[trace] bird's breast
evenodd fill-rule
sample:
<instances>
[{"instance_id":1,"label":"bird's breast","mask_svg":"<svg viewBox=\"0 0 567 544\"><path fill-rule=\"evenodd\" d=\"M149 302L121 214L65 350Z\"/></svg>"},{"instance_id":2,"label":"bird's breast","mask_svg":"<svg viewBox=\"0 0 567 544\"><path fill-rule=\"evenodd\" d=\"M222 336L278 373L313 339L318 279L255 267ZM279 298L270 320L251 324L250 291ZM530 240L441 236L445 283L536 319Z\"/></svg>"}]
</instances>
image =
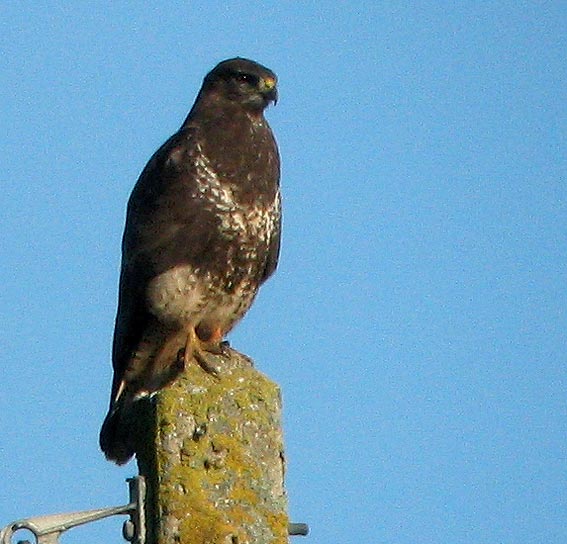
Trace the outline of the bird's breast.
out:
<instances>
[{"instance_id":1,"label":"bird's breast","mask_svg":"<svg viewBox=\"0 0 567 544\"><path fill-rule=\"evenodd\" d=\"M234 268L229 265L224 274L204 273L199 269L189 265L180 265L161 274L152 280L148 286L147 299L150 311L163 323L174 329L178 329L205 321L217 324L226 332L238 321L251 305L258 289L258 283L252 276L247 275L231 278L230 270Z\"/></svg>"},{"instance_id":2,"label":"bird's breast","mask_svg":"<svg viewBox=\"0 0 567 544\"><path fill-rule=\"evenodd\" d=\"M191 265L181 265L170 269L158 275L149 282L146 295L149 309L160 321L175 328L182 324L192 322L203 306L208 291L198 268Z\"/></svg>"},{"instance_id":3,"label":"bird's breast","mask_svg":"<svg viewBox=\"0 0 567 544\"><path fill-rule=\"evenodd\" d=\"M194 217L200 218L198 225L193 218L180 227L176 241L176 263L152 279L148 284L147 299L149 310L162 322L177 326L182 326L209 318L224 323L226 330L243 315L254 299L265 270L271 239L279 223L280 211L280 200L277 175L270 174L266 180L266 168L231 171L212 163L198 143L193 149L190 174L184 192L188 200L187 211L197 210ZM195 236L195 228L199 228L200 236ZM187 245L183 241L184 231L187 237Z\"/></svg>"}]
</instances>

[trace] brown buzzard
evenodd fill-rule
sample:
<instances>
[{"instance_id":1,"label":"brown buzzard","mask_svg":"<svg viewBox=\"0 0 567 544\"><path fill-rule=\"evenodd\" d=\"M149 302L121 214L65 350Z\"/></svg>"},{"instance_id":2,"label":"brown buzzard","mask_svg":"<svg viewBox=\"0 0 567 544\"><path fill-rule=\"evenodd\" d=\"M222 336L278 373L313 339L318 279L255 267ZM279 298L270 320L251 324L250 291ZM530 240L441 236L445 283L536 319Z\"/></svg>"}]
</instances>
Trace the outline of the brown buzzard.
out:
<instances>
[{"instance_id":1,"label":"brown buzzard","mask_svg":"<svg viewBox=\"0 0 567 544\"><path fill-rule=\"evenodd\" d=\"M113 380L110 407L100 433L100 445L107 458L121 464L127 462L134 452L128 433L128 413L135 401L169 384L188 363L195 361L207 371L214 372L214 354L222 353L222 340L249 309L260 286L275 270L279 254L281 222L279 180L279 155L273 134L263 114L266 107L277 99L276 76L272 71L250 60L236 57L219 63L206 77L190 113L181 127L152 157L141 174L129 199L123 243L118 307L113 344Z\"/></svg>"}]
</instances>

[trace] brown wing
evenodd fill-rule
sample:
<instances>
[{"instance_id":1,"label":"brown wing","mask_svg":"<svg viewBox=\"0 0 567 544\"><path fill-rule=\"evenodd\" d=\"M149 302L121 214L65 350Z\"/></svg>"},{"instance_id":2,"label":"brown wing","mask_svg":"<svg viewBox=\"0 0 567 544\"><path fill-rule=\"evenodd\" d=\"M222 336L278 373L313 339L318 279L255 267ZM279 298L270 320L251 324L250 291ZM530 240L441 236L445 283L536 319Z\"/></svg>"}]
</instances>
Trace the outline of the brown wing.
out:
<instances>
[{"instance_id":1,"label":"brown wing","mask_svg":"<svg viewBox=\"0 0 567 544\"><path fill-rule=\"evenodd\" d=\"M205 262L210 259L210 239L217 217L195 199L197 181L193 161L186 158L198 157L197 137L193 130L182 130L168 140L153 156L140 176L129 200L122 249L122 265L120 278L119 297L113 344L113 362L114 374L111 404L115 399L125 372L135 351L153 320L146 303L146 291L149 281L161 273L181 263ZM179 162L171 159L183 153L183 169L178 167Z\"/></svg>"}]
</instances>

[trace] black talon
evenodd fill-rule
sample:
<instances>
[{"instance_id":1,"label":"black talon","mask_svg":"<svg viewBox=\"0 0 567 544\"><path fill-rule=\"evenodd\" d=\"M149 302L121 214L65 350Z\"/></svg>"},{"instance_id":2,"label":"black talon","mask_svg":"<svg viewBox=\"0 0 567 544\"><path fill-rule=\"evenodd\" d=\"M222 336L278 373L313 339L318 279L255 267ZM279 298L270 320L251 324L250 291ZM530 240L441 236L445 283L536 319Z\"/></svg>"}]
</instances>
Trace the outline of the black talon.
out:
<instances>
[{"instance_id":1,"label":"black talon","mask_svg":"<svg viewBox=\"0 0 567 544\"><path fill-rule=\"evenodd\" d=\"M177 354L176 360L174 364L176 370L180 372L182 372L185 368L185 348L180 348Z\"/></svg>"}]
</instances>

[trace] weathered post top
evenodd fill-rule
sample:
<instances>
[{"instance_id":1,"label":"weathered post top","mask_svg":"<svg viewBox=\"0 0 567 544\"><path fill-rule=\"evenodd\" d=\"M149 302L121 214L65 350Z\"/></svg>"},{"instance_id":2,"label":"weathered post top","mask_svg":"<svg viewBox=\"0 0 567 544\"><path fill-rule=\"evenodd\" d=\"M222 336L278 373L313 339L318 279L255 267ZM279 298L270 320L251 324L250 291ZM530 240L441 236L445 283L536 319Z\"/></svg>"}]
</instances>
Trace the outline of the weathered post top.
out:
<instances>
[{"instance_id":1,"label":"weathered post top","mask_svg":"<svg viewBox=\"0 0 567 544\"><path fill-rule=\"evenodd\" d=\"M287 502L284 487L284 459L281 423L281 399L279 387L254 368L250 359L230 348L218 377L206 373L197 365L190 365L172 385L162 390L149 402L144 404L139 420L137 454L140 473L146 477L148 488L148 543L153 544L282 544L288 542Z\"/></svg>"}]
</instances>

